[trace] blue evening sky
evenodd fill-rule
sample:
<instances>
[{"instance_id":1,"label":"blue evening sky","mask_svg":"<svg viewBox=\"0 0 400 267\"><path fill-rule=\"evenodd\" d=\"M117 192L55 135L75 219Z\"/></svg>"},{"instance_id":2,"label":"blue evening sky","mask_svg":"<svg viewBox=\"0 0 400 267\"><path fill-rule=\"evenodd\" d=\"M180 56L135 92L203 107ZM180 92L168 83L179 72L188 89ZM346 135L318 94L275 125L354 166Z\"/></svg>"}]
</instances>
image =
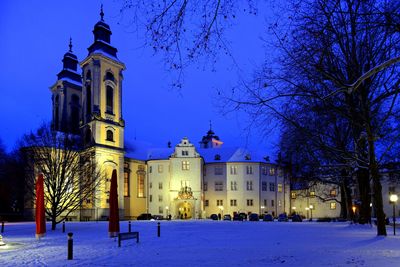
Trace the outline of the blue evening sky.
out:
<instances>
[{"instance_id":1,"label":"blue evening sky","mask_svg":"<svg viewBox=\"0 0 400 267\"><path fill-rule=\"evenodd\" d=\"M264 137L256 130L252 130L249 136L244 129L250 121L245 115L236 113L223 116L217 107L218 101L217 90L228 90L237 83L237 70L230 59L221 54L215 73L203 66L193 66L186 70L184 87L180 92L170 88L171 78L165 68L160 55L154 55L151 48L143 46L144 32L133 33L131 28L119 24L120 1L104 1L105 22L109 24L113 33L110 43L117 48L119 59L125 63L127 68L124 74L123 113L126 124L125 139L129 141L135 139L148 142L164 147L169 140L175 145L185 135L196 145L209 128L209 120L212 120L213 129L227 146L239 146L268 151L272 157L276 138L272 135ZM17 141L23 134L35 129L43 122L51 120L51 96L49 87L56 82L56 74L61 70L63 54L68 50L69 36L73 38L73 51L81 62L87 55L87 49L93 42L93 26L99 19L100 1L91 0L45 1L3 0L0 4L0 42L1 60L0 85L1 99L0 112L2 118L0 136L8 149L12 149ZM258 16L246 16L239 12L237 22L228 30L226 37L230 41L233 54L245 75L250 75L252 70L261 64L267 53L260 38L266 36L266 23L265 12Z\"/></svg>"}]
</instances>

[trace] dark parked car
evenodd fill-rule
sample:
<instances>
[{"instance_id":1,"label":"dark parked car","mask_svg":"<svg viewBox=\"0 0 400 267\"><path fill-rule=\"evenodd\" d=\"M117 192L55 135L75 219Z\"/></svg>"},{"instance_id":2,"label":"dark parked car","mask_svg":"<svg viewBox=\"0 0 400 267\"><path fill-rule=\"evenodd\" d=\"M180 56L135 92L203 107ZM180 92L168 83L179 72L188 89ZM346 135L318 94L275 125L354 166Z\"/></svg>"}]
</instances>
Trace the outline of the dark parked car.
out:
<instances>
[{"instance_id":1,"label":"dark parked car","mask_svg":"<svg viewBox=\"0 0 400 267\"><path fill-rule=\"evenodd\" d=\"M232 219L230 214L225 214L223 218L223 220L227 220L230 221Z\"/></svg>"},{"instance_id":2,"label":"dark parked car","mask_svg":"<svg viewBox=\"0 0 400 267\"><path fill-rule=\"evenodd\" d=\"M156 220L163 220L164 219L163 215L153 215L153 219Z\"/></svg>"},{"instance_id":3,"label":"dark parked car","mask_svg":"<svg viewBox=\"0 0 400 267\"><path fill-rule=\"evenodd\" d=\"M238 214L234 214L233 219L233 221L243 221L243 217Z\"/></svg>"},{"instance_id":4,"label":"dark parked car","mask_svg":"<svg viewBox=\"0 0 400 267\"><path fill-rule=\"evenodd\" d=\"M243 220L247 220L247 214L245 213L239 213L239 216L241 216Z\"/></svg>"},{"instance_id":5,"label":"dark parked car","mask_svg":"<svg viewBox=\"0 0 400 267\"><path fill-rule=\"evenodd\" d=\"M272 215L270 214L265 214L263 218L263 221L273 221L274 219Z\"/></svg>"},{"instance_id":6,"label":"dark parked car","mask_svg":"<svg viewBox=\"0 0 400 267\"><path fill-rule=\"evenodd\" d=\"M214 220L218 220L218 215L216 214L211 214L210 217L210 219Z\"/></svg>"},{"instance_id":7,"label":"dark parked car","mask_svg":"<svg viewBox=\"0 0 400 267\"><path fill-rule=\"evenodd\" d=\"M259 215L255 213L253 213L249 215L249 221L259 221Z\"/></svg>"},{"instance_id":8,"label":"dark parked car","mask_svg":"<svg viewBox=\"0 0 400 267\"><path fill-rule=\"evenodd\" d=\"M153 219L152 215L149 213L144 213L142 214L137 217L137 220L149 220Z\"/></svg>"},{"instance_id":9,"label":"dark parked car","mask_svg":"<svg viewBox=\"0 0 400 267\"><path fill-rule=\"evenodd\" d=\"M288 221L288 217L286 213L281 213L283 214L279 214L278 219L278 221L283 222L281 221L287 222Z\"/></svg>"},{"instance_id":10,"label":"dark parked car","mask_svg":"<svg viewBox=\"0 0 400 267\"><path fill-rule=\"evenodd\" d=\"M296 214L292 216L292 222L302 222L302 219L300 215Z\"/></svg>"}]
</instances>

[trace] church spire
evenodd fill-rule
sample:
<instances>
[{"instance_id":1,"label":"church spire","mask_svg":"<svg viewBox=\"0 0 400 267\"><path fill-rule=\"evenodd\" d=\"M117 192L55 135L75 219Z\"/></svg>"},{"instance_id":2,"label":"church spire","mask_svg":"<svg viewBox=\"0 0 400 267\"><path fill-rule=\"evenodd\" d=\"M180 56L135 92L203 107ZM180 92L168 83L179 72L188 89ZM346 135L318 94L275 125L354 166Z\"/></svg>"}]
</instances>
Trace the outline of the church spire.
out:
<instances>
[{"instance_id":1,"label":"church spire","mask_svg":"<svg viewBox=\"0 0 400 267\"><path fill-rule=\"evenodd\" d=\"M103 8L103 4L101 4L101 12L100 13L101 21L104 21L104 15Z\"/></svg>"},{"instance_id":2,"label":"church spire","mask_svg":"<svg viewBox=\"0 0 400 267\"><path fill-rule=\"evenodd\" d=\"M76 55L72 53L72 39L70 36L69 41L69 46L68 44L69 49L64 55L63 60L62 58L63 66L61 72L57 75L59 80L66 79L74 80L76 82L80 83L81 81L81 77L79 73L77 71L78 60Z\"/></svg>"},{"instance_id":3,"label":"church spire","mask_svg":"<svg viewBox=\"0 0 400 267\"><path fill-rule=\"evenodd\" d=\"M69 52L72 53L73 52L72 49L72 39L70 36L69 43Z\"/></svg>"}]
</instances>

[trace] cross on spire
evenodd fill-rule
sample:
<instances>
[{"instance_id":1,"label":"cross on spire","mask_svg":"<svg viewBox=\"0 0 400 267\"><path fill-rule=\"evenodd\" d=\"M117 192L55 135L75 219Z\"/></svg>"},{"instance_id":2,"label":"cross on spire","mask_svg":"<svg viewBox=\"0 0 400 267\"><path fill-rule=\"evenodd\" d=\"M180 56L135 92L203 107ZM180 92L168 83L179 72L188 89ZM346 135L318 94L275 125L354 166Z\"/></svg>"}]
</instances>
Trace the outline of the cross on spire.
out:
<instances>
[{"instance_id":1,"label":"cross on spire","mask_svg":"<svg viewBox=\"0 0 400 267\"><path fill-rule=\"evenodd\" d=\"M70 36L69 43L69 52L72 52L72 45L73 47L72 43L72 39Z\"/></svg>"},{"instance_id":2,"label":"cross on spire","mask_svg":"<svg viewBox=\"0 0 400 267\"><path fill-rule=\"evenodd\" d=\"M100 14L101 18L101 21L104 21L103 16L104 18L103 5L102 3L101 5L101 10Z\"/></svg>"}]
</instances>

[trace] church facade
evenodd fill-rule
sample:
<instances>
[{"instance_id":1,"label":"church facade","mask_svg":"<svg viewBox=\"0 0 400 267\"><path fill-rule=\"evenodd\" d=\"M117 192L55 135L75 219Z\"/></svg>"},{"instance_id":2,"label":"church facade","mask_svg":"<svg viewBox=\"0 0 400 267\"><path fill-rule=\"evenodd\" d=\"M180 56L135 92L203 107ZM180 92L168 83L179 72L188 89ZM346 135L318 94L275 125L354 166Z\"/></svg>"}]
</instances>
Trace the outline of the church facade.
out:
<instances>
[{"instance_id":1,"label":"church facade","mask_svg":"<svg viewBox=\"0 0 400 267\"><path fill-rule=\"evenodd\" d=\"M63 67L57 76L57 80L51 88L53 117L52 124L54 130L79 134L84 139L82 152L93 154L98 164L105 173L105 181L95 193L97 197L93 200L84 200L81 209L69 215L71 220L104 220L108 218L108 202L111 172L116 169L118 180L118 202L121 219L134 219L142 213L146 213L179 219L207 218L212 214L257 213L261 214L268 213L275 215L285 212L289 214L294 210L291 201L290 178L277 164L272 164L266 154L241 148L227 148L211 128L198 144L184 137L175 147L170 144L163 148L157 148L135 144L133 149L126 151L124 143L125 122L123 118L122 101L124 64L117 58L117 49L111 45L111 28L105 23L103 11L100 12L100 21L96 23L93 30L94 42L89 46L87 57L81 61L73 53L71 43L63 58ZM340 207L335 212L330 210L332 217L339 217Z\"/></svg>"}]
</instances>

